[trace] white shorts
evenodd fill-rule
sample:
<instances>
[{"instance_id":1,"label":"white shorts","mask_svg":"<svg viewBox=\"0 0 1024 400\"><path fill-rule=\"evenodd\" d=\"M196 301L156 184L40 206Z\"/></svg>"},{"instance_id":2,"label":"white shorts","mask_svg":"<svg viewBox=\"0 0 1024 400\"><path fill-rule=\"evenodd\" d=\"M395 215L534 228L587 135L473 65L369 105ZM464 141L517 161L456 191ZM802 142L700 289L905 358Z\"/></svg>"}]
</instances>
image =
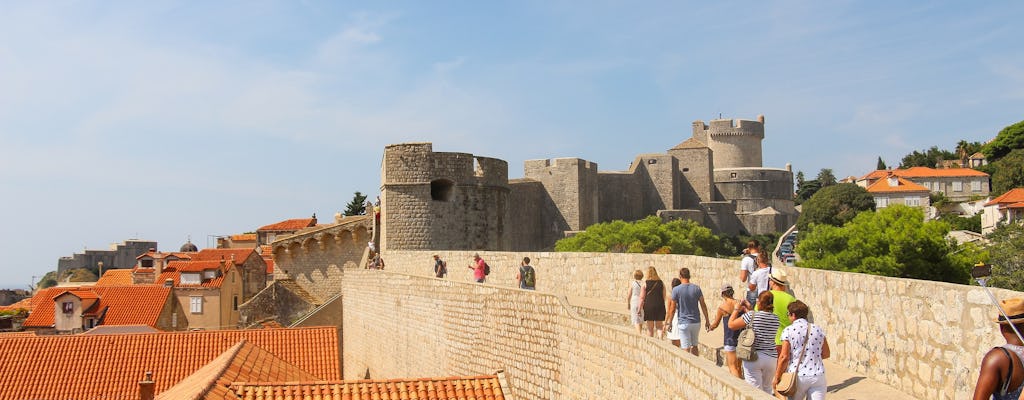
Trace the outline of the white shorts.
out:
<instances>
[{"instance_id":1,"label":"white shorts","mask_svg":"<svg viewBox=\"0 0 1024 400\"><path fill-rule=\"evenodd\" d=\"M701 327L701 323L697 322L698 323L685 323L679 324L678 330L680 331L680 347L684 349L697 346L699 344L698 337Z\"/></svg>"}]
</instances>

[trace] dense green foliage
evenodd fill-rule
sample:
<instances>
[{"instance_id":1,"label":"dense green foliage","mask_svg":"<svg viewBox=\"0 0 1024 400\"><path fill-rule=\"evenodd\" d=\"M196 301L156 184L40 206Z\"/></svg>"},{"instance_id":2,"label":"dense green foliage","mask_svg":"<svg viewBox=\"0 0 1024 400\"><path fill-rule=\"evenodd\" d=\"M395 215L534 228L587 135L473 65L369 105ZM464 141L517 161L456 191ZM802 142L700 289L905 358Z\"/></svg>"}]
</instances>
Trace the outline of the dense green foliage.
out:
<instances>
[{"instance_id":1,"label":"dense green foliage","mask_svg":"<svg viewBox=\"0 0 1024 400\"><path fill-rule=\"evenodd\" d=\"M802 171L798 171L796 177L796 195L794 200L797 205L801 204L809 199L822 188L828 186L834 185L838 182L831 169L822 168L814 180L805 180L804 175Z\"/></svg>"},{"instance_id":2,"label":"dense green foliage","mask_svg":"<svg viewBox=\"0 0 1024 400\"><path fill-rule=\"evenodd\" d=\"M981 213L978 213L973 216L967 217L963 217L956 214L943 214L939 216L938 220L942 221L948 224L951 230L966 230L979 233L981 232Z\"/></svg>"},{"instance_id":3,"label":"dense green foliage","mask_svg":"<svg viewBox=\"0 0 1024 400\"><path fill-rule=\"evenodd\" d=\"M979 169L991 175L991 196L995 197L1017 187L1024 187L1024 149L1015 149L996 161Z\"/></svg>"},{"instance_id":4,"label":"dense green foliage","mask_svg":"<svg viewBox=\"0 0 1024 400\"><path fill-rule=\"evenodd\" d=\"M885 170L887 169L887 165L886 164L880 156L879 155L876 165L876 170Z\"/></svg>"},{"instance_id":5,"label":"dense green foliage","mask_svg":"<svg viewBox=\"0 0 1024 400\"><path fill-rule=\"evenodd\" d=\"M829 186L821 189L803 204L801 213L797 222L798 230L805 231L811 229L811 224L822 224L836 226L840 226L853 219L859 212L874 210L875 204L873 198L864 188L852 183L844 183Z\"/></svg>"},{"instance_id":6,"label":"dense green foliage","mask_svg":"<svg viewBox=\"0 0 1024 400\"><path fill-rule=\"evenodd\" d=\"M989 248L990 262L993 266L992 273L989 283L992 286L1019 291L1024 291L1024 226L1017 224L1004 224L987 236L990 242Z\"/></svg>"},{"instance_id":7,"label":"dense green foliage","mask_svg":"<svg viewBox=\"0 0 1024 400\"><path fill-rule=\"evenodd\" d=\"M688 254L712 256L721 252L721 239L711 233L710 229L688 220L677 220L664 223L656 216L650 216L642 220L628 223L619 220L592 225L583 232L558 241L555 246L555 251L570 252L611 252Z\"/></svg>"},{"instance_id":8,"label":"dense green foliage","mask_svg":"<svg viewBox=\"0 0 1024 400\"><path fill-rule=\"evenodd\" d=\"M923 152L915 151L903 157L899 166L899 168L903 169L920 166L934 168L938 162L942 160L957 159L958 157L952 152L945 150L940 150L937 146L933 146Z\"/></svg>"},{"instance_id":9,"label":"dense green foliage","mask_svg":"<svg viewBox=\"0 0 1024 400\"><path fill-rule=\"evenodd\" d=\"M837 180L833 173L832 169L826 168L822 168L816 178L822 188L836 184Z\"/></svg>"},{"instance_id":10,"label":"dense green foliage","mask_svg":"<svg viewBox=\"0 0 1024 400\"><path fill-rule=\"evenodd\" d=\"M972 244L956 246L948 241L945 236L949 231L949 225L940 221L924 221L924 213L920 208L895 205L876 211L862 212L851 221L841 227L829 225L814 225L798 244L797 251L801 256L800 267L864 273L895 277L962 283L968 283L970 267L984 256L984 252Z\"/></svg>"},{"instance_id":11,"label":"dense green foliage","mask_svg":"<svg viewBox=\"0 0 1024 400\"><path fill-rule=\"evenodd\" d=\"M997 134L996 138L984 146L981 151L985 154L989 161L993 162L1005 156L1015 149L1024 149L1024 121L1022 121L1006 127Z\"/></svg>"},{"instance_id":12,"label":"dense green foliage","mask_svg":"<svg viewBox=\"0 0 1024 400\"><path fill-rule=\"evenodd\" d=\"M366 213L365 204L367 196L362 194L358 191L355 191L353 199L347 204L343 215L347 216L362 215Z\"/></svg>"}]
</instances>

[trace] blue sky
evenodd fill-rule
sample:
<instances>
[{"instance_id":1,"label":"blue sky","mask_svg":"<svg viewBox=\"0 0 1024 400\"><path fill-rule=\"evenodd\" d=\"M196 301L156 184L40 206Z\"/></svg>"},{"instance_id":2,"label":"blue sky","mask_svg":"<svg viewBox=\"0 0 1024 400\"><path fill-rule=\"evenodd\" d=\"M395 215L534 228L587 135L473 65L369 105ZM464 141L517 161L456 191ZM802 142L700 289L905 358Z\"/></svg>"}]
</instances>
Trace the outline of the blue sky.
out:
<instances>
[{"instance_id":1,"label":"blue sky","mask_svg":"<svg viewBox=\"0 0 1024 400\"><path fill-rule=\"evenodd\" d=\"M958 140L987 141L1001 128L1024 118L1024 47L1013 17L1024 13L1021 2L578 2L550 1L484 2L0 2L0 199L0 247L7 258L0 270L0 287L21 287L56 266L57 258L131 238L157 240L162 250L176 249L188 238L206 248L210 236L239 233L285 219L318 215L323 221L344 208L354 191L377 194L382 147L393 142L431 141L436 151L466 152L508 160L511 178L521 177L523 159L578 157L597 162L602 170L624 170L636 154L664 151L689 137L694 119L766 117L765 167L781 167L788 163L812 177L822 168L832 168L837 176L861 175L873 169L879 155L892 166L906 153L936 145L950 150Z\"/></svg>"}]
</instances>

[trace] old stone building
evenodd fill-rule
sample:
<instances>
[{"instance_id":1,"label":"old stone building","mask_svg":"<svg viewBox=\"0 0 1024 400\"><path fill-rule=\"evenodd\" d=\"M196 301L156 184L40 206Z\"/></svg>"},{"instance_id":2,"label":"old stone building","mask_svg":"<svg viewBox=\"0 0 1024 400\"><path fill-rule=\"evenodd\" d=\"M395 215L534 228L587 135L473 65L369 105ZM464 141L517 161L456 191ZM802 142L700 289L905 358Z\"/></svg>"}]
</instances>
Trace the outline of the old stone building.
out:
<instances>
[{"instance_id":1,"label":"old stone building","mask_svg":"<svg viewBox=\"0 0 1024 400\"><path fill-rule=\"evenodd\" d=\"M723 234L782 232L796 221L796 213L792 199L793 174L790 169L766 168L762 166L761 142L764 137L764 117L759 115L758 120L730 120L694 121L691 137L663 153L642 154L635 157L628 171L599 171L596 163L578 158L564 158L525 161L524 178L509 180L506 161L466 153L434 152L430 143L407 143L386 146L382 171L382 195L381 245L383 250L464 249L536 250L549 248L568 233L583 230L591 224L616 220L638 220L650 215L658 215L665 219L692 219Z\"/></svg>"}]
</instances>

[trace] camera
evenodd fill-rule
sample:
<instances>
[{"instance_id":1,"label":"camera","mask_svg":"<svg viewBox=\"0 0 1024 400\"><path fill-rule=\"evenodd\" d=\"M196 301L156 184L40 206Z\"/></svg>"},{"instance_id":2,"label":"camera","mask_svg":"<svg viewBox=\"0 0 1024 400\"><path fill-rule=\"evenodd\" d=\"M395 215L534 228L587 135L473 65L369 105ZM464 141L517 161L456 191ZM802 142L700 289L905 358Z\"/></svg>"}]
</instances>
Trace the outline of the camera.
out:
<instances>
[{"instance_id":1,"label":"camera","mask_svg":"<svg viewBox=\"0 0 1024 400\"><path fill-rule=\"evenodd\" d=\"M992 272L992 266L989 264L980 263L980 262L974 266L971 271L971 276L976 279L981 278L987 277L991 276Z\"/></svg>"}]
</instances>

